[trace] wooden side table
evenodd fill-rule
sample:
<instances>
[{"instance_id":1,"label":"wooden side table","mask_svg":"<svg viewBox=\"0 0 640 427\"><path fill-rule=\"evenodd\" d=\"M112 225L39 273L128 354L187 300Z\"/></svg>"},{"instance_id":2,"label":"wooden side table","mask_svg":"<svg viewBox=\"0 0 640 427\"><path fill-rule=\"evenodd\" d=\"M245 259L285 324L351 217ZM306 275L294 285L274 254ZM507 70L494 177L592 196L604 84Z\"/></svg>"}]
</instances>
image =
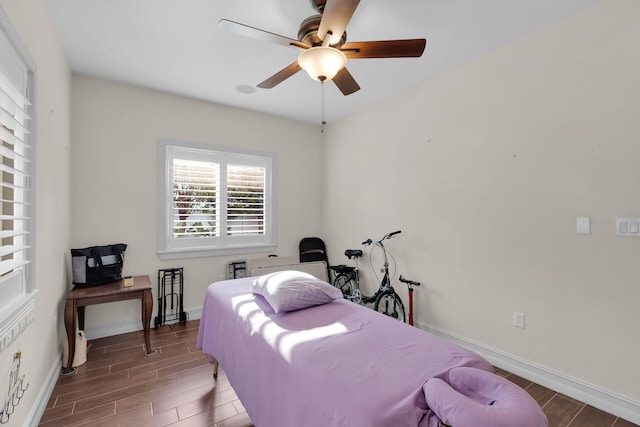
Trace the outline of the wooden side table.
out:
<instances>
[{"instance_id":1,"label":"wooden side table","mask_svg":"<svg viewBox=\"0 0 640 427\"><path fill-rule=\"evenodd\" d=\"M123 280L116 281L108 284L90 287L74 287L69 293L66 298L64 318L69 350L67 364L63 368L63 374L74 372L73 361L75 350L75 335L76 327L75 320L77 312L79 330L84 330L85 306L134 299L141 299L142 321L144 332L146 351L147 356L156 352L150 347L150 323L153 307L152 288L149 276L134 276L134 285L130 287L124 287Z\"/></svg>"}]
</instances>

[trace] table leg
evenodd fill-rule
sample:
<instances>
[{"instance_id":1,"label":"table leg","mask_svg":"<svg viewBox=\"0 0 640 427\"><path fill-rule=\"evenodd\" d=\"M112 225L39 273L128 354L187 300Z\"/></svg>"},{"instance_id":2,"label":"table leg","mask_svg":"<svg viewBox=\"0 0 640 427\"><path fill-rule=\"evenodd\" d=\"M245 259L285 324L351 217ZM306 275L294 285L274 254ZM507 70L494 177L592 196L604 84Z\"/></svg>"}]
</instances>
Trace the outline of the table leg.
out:
<instances>
[{"instance_id":1,"label":"table leg","mask_svg":"<svg viewBox=\"0 0 640 427\"><path fill-rule=\"evenodd\" d=\"M145 342L146 348L146 354L149 355L155 353L155 351L151 349L150 340L150 326L151 316L153 308L153 299L151 289L144 290L142 301L142 320L144 331Z\"/></svg>"},{"instance_id":2,"label":"table leg","mask_svg":"<svg viewBox=\"0 0 640 427\"><path fill-rule=\"evenodd\" d=\"M63 365L63 373L65 374L73 372L73 361L75 353L75 325L76 303L76 299L67 299L65 306L64 317L65 326L68 344L68 357L66 363L66 369Z\"/></svg>"},{"instance_id":3,"label":"table leg","mask_svg":"<svg viewBox=\"0 0 640 427\"><path fill-rule=\"evenodd\" d=\"M77 307L78 321L78 329L84 331L85 323L85 306L80 306L82 307Z\"/></svg>"}]
</instances>

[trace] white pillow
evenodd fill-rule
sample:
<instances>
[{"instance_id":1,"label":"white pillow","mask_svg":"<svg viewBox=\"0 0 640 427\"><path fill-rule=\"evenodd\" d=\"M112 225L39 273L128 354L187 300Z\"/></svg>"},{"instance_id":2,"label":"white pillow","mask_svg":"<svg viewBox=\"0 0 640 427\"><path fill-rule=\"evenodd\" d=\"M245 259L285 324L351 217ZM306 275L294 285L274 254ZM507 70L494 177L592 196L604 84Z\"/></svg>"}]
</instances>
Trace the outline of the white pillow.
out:
<instances>
[{"instance_id":1,"label":"white pillow","mask_svg":"<svg viewBox=\"0 0 640 427\"><path fill-rule=\"evenodd\" d=\"M253 293L260 295L268 302L276 313L292 311L327 303L335 299L341 299L343 296L341 291L328 283L318 279L310 274L298 271L280 271L260 276L253 281L252 288Z\"/></svg>"}]
</instances>

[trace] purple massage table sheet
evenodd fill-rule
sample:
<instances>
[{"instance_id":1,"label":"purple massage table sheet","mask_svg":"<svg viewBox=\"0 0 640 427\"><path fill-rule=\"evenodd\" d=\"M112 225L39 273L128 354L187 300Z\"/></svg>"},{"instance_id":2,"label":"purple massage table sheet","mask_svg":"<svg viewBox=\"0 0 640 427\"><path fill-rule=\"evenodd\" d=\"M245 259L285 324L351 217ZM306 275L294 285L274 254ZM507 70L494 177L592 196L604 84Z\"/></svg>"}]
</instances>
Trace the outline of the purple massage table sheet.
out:
<instances>
[{"instance_id":1,"label":"purple massage table sheet","mask_svg":"<svg viewBox=\"0 0 640 427\"><path fill-rule=\"evenodd\" d=\"M336 300L330 303L293 312L276 314L262 297L254 296L251 291L252 277L218 282L209 286L204 302L197 345L210 359L218 361L256 427L332 427L345 426L362 427L377 426L394 427L427 425L427 407L421 386L432 376L446 379L445 372L454 367L469 366L494 372L492 366L478 355L433 335L345 300Z\"/></svg>"}]
</instances>

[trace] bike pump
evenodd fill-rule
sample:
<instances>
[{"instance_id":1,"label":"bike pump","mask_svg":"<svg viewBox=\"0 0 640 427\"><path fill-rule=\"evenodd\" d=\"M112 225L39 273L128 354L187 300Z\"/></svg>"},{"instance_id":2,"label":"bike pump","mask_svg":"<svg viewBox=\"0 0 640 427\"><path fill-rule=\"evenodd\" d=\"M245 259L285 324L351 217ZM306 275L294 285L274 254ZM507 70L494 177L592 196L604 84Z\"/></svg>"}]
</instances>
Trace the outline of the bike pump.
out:
<instances>
[{"instance_id":1,"label":"bike pump","mask_svg":"<svg viewBox=\"0 0 640 427\"><path fill-rule=\"evenodd\" d=\"M413 326L414 325L413 318L413 292L414 290L412 286L409 286L408 290L409 294L409 325Z\"/></svg>"}]
</instances>

